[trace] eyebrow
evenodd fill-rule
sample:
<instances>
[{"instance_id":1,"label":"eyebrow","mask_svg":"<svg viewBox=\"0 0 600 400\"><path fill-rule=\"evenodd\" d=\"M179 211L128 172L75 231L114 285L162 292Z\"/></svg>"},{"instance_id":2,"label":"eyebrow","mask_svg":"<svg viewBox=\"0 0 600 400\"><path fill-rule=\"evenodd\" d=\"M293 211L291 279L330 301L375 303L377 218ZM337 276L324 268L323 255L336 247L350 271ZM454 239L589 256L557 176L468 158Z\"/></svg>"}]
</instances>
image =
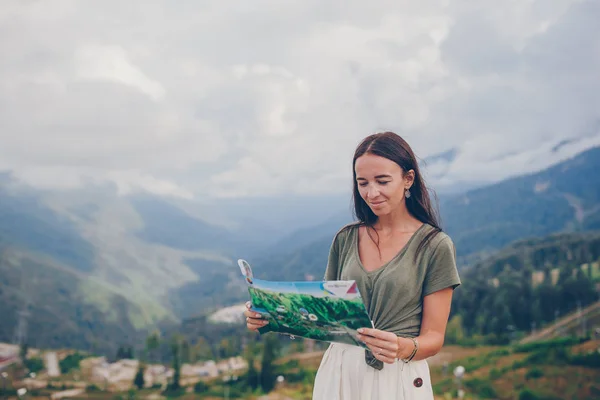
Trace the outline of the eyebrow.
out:
<instances>
[{"instance_id":1,"label":"eyebrow","mask_svg":"<svg viewBox=\"0 0 600 400\"><path fill-rule=\"evenodd\" d=\"M375 179L389 178L393 178L392 177L391 175L383 174L384 175L379 175L375 176ZM366 180L366 178L361 177L357 177L357 180Z\"/></svg>"}]
</instances>

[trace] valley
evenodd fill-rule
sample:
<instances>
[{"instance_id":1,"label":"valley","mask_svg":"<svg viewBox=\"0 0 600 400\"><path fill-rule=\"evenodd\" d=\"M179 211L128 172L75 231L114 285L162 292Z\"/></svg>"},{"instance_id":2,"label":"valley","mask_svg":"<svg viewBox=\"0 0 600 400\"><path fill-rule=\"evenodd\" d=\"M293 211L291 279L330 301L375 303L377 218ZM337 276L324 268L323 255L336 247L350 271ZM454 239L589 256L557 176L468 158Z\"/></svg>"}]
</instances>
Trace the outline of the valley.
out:
<instances>
[{"instance_id":1,"label":"valley","mask_svg":"<svg viewBox=\"0 0 600 400\"><path fill-rule=\"evenodd\" d=\"M237 209L226 219L217 216L228 214L206 205L142 196L118 196L100 188L59 192L38 192L5 179L0 189L0 269L7 278L0 283L0 310L7 323L0 326L0 340L11 341L17 325L17 311L26 308L36 317L31 319L28 340L33 344L45 347L63 346L114 353L119 345L139 343L154 328L166 333L181 330L225 307L234 306L246 300L248 292L235 264L236 258L245 258L253 265L257 277L274 280L320 279L323 274L330 243L338 228L351 220L349 211L337 211L343 202L338 197L333 204L293 230L293 218L282 218L280 224L268 219L269 205L263 201L252 202L257 214L245 218L251 224L235 223L232 217L244 215L241 202L231 202ZM457 303L468 297L469 281L478 282L482 272L470 277L470 270L488 271L490 262L517 241L523 246L536 247L535 239L562 232L575 238L600 227L596 223L600 202L598 175L600 148L593 148L546 170L458 193L443 195L440 200L442 222L457 246L459 265L466 279L465 289L457 292ZM53 333L35 327L40 319L60 330ZM305 202L300 198L289 204L300 210ZM273 209L274 215L285 215L281 205ZM539 259L531 258L524 262L539 265ZM553 311L544 311L546 319ZM539 275L544 269L534 268ZM557 258L546 261L556 264ZM576 306L571 301L568 310Z\"/></svg>"}]
</instances>

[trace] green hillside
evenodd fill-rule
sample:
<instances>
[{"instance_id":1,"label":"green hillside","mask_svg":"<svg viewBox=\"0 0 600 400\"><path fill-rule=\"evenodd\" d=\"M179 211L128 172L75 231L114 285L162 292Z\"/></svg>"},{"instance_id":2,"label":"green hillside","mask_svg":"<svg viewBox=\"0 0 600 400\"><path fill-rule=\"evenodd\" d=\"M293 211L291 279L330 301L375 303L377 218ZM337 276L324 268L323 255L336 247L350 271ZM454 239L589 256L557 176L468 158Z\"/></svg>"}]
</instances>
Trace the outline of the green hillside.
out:
<instances>
[{"instance_id":1,"label":"green hillside","mask_svg":"<svg viewBox=\"0 0 600 400\"><path fill-rule=\"evenodd\" d=\"M460 384L465 392L465 398L476 399L529 399L542 400L575 399L591 399L600 397L600 354L597 350L600 346L600 341L596 340L569 338L562 338L549 341L533 342L526 345L506 346L480 350L475 355L453 358L446 369L442 366L433 366L432 371L432 379L434 383L434 392L441 397L447 394L456 397L458 384L452 375L454 368L460 365L464 367L466 372Z\"/></svg>"},{"instance_id":2,"label":"green hillside","mask_svg":"<svg viewBox=\"0 0 600 400\"><path fill-rule=\"evenodd\" d=\"M123 197L101 190L40 193L3 182L0 191L0 245L23 255L18 263L4 262L3 269L9 277L23 263L27 264L27 280L32 294L47 293L31 302L32 314L39 313L46 319L45 325L62 327L68 331L55 337L32 326L28 335L41 346L72 345L91 347L96 342L118 347L118 342L126 342L140 331L166 325L244 300L248 296L234 261L238 257L244 257L254 266L256 277L275 280L320 279L323 275L330 243L343 218L334 217L312 230L306 228L288 237L270 238L279 245L272 251L261 251L256 245L262 234L251 235L254 223L230 235L225 227L207 223L164 200L138 197ZM441 201L443 220L456 244L461 267L473 266L463 270L465 284L456 294L455 315L461 314L460 306L477 314L462 326L467 335L482 335L488 338L502 326L512 325L516 331L526 331L532 320L542 325L582 304L592 301L595 294L583 278L595 273L593 268L576 274L573 265L595 262L598 258L592 250L583 252L568 240L583 242L574 233L594 229L600 208L600 198L598 177L600 148L594 148L538 174L514 178ZM10 341L15 327L17 306L12 294L22 278L0 282L0 314L6 316L0 332L0 341ZM498 250L520 238L527 254L515 247L496 254ZM549 235L558 232L572 232L560 239L525 239ZM561 241L562 245L544 251L544 240ZM534 280L542 282L536 286L522 284ZM86 332L77 330L79 326L93 326ZM573 295L572 290L582 290L583 295ZM506 332L495 339L503 342ZM470 269L481 271L470 276ZM519 300L528 306L520 308ZM259 226L257 232L267 232Z\"/></svg>"},{"instance_id":3,"label":"green hillside","mask_svg":"<svg viewBox=\"0 0 600 400\"><path fill-rule=\"evenodd\" d=\"M584 334L595 335L595 329L600 327L600 300L583 308L579 308L574 312L563 317L551 324L533 332L529 335L519 341L523 344L566 336L584 336Z\"/></svg>"},{"instance_id":4,"label":"green hillside","mask_svg":"<svg viewBox=\"0 0 600 400\"><path fill-rule=\"evenodd\" d=\"M452 317L449 326L450 341L464 342L474 337L493 343L505 343L514 338L553 322L559 317L570 313L580 307L584 307L597 301L599 297L597 288L600 278L597 272L600 259L600 233L591 232L587 233L560 234L538 239L531 239L517 242L500 251L495 255L467 269L461 276L463 284L455 293L453 300Z\"/></svg>"},{"instance_id":5,"label":"green hillside","mask_svg":"<svg viewBox=\"0 0 600 400\"><path fill-rule=\"evenodd\" d=\"M17 312L21 310L26 299L30 313L27 341L41 347L73 347L87 349L94 348L111 353L121 344L133 343L135 338L144 337L148 329L177 323L182 314L177 313L184 308L179 300L168 293L188 283L199 281L198 275L187 263L187 259L208 260L220 266L228 259L208 251L189 251L146 242L135 236L145 226L142 218L125 198L99 193L59 193L43 194L21 188L17 189L0 187L0 277L0 313L2 320L0 327L0 341L10 342L17 325ZM188 304L198 305L193 299Z\"/></svg>"},{"instance_id":6,"label":"green hillside","mask_svg":"<svg viewBox=\"0 0 600 400\"><path fill-rule=\"evenodd\" d=\"M84 274L56 262L6 247L2 249L0 261L0 297L2 301L0 305L0 338L12 339L17 324L18 312L24 310L28 311L26 339L31 346L41 346L51 348L71 347L93 351L114 351L119 344L135 342L146 336L138 330L148 321L139 320L146 318L150 320L164 317L164 315L150 315L152 308L138 306L119 293L108 288L102 282L90 279ZM91 296L97 297L98 301L90 301Z\"/></svg>"}]
</instances>

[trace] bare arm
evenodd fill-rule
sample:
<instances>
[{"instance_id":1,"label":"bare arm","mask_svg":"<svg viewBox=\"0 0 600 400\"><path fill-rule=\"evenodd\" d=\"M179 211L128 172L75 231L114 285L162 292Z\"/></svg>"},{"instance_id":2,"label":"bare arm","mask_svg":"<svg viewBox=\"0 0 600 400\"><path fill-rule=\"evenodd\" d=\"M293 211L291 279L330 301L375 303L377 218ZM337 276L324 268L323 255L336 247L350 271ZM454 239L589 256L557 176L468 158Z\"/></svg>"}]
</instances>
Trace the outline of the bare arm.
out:
<instances>
[{"instance_id":1,"label":"bare arm","mask_svg":"<svg viewBox=\"0 0 600 400\"><path fill-rule=\"evenodd\" d=\"M419 349L412 360L422 360L437 354L441 349L444 343L446 328L450 312L453 290L452 288L446 288L424 297L423 302L423 312L422 317L421 330L417 340ZM414 345L411 339L404 338L399 338L402 344L403 349L399 349L399 358L407 358L412 352Z\"/></svg>"}]
</instances>

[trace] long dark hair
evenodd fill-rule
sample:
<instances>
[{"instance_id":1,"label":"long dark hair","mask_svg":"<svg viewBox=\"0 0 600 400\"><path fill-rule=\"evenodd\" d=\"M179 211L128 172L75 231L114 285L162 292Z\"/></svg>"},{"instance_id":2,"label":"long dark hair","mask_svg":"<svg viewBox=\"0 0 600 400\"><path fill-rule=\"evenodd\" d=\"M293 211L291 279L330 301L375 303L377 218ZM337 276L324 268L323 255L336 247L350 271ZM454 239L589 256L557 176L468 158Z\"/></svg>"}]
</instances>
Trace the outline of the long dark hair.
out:
<instances>
[{"instance_id":1,"label":"long dark hair","mask_svg":"<svg viewBox=\"0 0 600 400\"><path fill-rule=\"evenodd\" d=\"M433 228L419 245L416 254L436 235L442 231L437 210L432 205L429 193L421 173L415 156L409 144L401 137L394 132L386 132L373 134L365 138L357 147L354 154L352 167L353 175L353 191L354 213L360 224L364 225L368 228L372 228L378 218L373 212L360 195L356 178L355 164L357 159L361 156L368 153L386 158L394 162L400 166L405 175L410 169L414 170L414 182L410 189L411 195L406 201L406 205L410 214L423 223L430 224ZM366 230L378 247L378 242L373 239L368 229Z\"/></svg>"}]
</instances>

